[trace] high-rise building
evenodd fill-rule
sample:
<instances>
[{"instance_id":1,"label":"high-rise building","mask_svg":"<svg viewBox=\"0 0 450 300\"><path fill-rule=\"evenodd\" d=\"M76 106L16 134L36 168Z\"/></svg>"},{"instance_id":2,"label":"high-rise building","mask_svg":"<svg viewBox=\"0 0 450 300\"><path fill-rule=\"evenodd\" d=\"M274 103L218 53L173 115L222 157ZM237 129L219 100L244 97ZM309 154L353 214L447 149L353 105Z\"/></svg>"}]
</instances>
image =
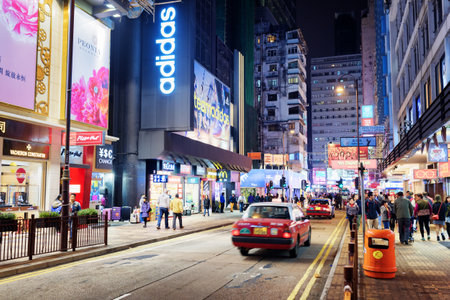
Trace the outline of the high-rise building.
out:
<instances>
[{"instance_id":1,"label":"high-rise building","mask_svg":"<svg viewBox=\"0 0 450 300\"><path fill-rule=\"evenodd\" d=\"M311 79L312 145L312 152L310 155L310 162L311 168L325 169L328 165L328 144L334 143L339 144L341 137L356 137L356 92L354 84L354 78L361 82L361 54L348 55L314 58L311 61ZM361 83L358 87L360 106L363 102ZM336 90L337 86L343 86L344 92L338 93Z\"/></svg>"},{"instance_id":2,"label":"high-rise building","mask_svg":"<svg viewBox=\"0 0 450 300\"><path fill-rule=\"evenodd\" d=\"M257 23L256 29L255 56L255 71L254 75L255 87L255 102L260 105L262 120L260 134L261 149L263 153L284 154L289 154L290 159L289 164L293 170L306 172L307 167L306 96L306 55L307 48L300 29L288 30L270 31L271 27L269 22Z\"/></svg>"}]
</instances>

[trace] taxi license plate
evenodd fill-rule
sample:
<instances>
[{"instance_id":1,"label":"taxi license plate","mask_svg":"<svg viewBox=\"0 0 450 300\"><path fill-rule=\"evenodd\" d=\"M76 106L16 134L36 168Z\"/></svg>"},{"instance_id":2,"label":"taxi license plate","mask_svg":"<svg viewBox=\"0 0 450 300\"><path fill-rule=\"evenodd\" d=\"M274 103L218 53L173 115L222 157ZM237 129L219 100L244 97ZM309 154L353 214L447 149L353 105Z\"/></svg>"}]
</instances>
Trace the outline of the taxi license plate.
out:
<instances>
[{"instance_id":1,"label":"taxi license plate","mask_svg":"<svg viewBox=\"0 0 450 300\"><path fill-rule=\"evenodd\" d=\"M320 210L320 207L315 207L315 210Z\"/></svg>"},{"instance_id":2,"label":"taxi license plate","mask_svg":"<svg viewBox=\"0 0 450 300\"><path fill-rule=\"evenodd\" d=\"M257 227L253 229L253 233L256 235L267 235L267 227Z\"/></svg>"}]
</instances>

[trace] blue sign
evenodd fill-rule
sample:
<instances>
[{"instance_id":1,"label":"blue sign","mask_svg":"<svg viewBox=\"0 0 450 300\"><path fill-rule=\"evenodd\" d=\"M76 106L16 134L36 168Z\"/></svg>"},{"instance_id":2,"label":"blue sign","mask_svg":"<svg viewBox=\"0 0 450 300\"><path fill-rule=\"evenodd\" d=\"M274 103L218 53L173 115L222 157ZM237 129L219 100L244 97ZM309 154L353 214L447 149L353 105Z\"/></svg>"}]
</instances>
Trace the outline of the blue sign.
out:
<instances>
[{"instance_id":1,"label":"blue sign","mask_svg":"<svg viewBox=\"0 0 450 300\"><path fill-rule=\"evenodd\" d=\"M167 183L168 181L168 175L153 175L153 182L156 183Z\"/></svg>"},{"instance_id":2,"label":"blue sign","mask_svg":"<svg viewBox=\"0 0 450 300\"><path fill-rule=\"evenodd\" d=\"M162 161L162 170L167 171L174 171L175 169L175 163L164 161Z\"/></svg>"},{"instance_id":3,"label":"blue sign","mask_svg":"<svg viewBox=\"0 0 450 300\"><path fill-rule=\"evenodd\" d=\"M200 182L200 178L196 177L188 177L187 180L187 182L185 183L190 184L199 184Z\"/></svg>"},{"instance_id":4,"label":"blue sign","mask_svg":"<svg viewBox=\"0 0 450 300\"><path fill-rule=\"evenodd\" d=\"M373 109L373 105L363 105L361 108L362 114L362 118L373 118L374 116Z\"/></svg>"},{"instance_id":5,"label":"blue sign","mask_svg":"<svg viewBox=\"0 0 450 300\"><path fill-rule=\"evenodd\" d=\"M384 134L385 130L385 129L384 125L377 125L375 126L360 126L360 134Z\"/></svg>"},{"instance_id":6,"label":"blue sign","mask_svg":"<svg viewBox=\"0 0 450 300\"><path fill-rule=\"evenodd\" d=\"M345 137L341 137L340 140L340 146L343 147L356 147L358 146L358 142L357 138ZM362 147L376 147L376 138L374 137L362 137L360 138L359 139L359 146Z\"/></svg>"},{"instance_id":7,"label":"blue sign","mask_svg":"<svg viewBox=\"0 0 450 300\"><path fill-rule=\"evenodd\" d=\"M448 148L447 144L440 144L437 146L433 144L431 144L428 151L428 162L447 162L448 160Z\"/></svg>"},{"instance_id":8,"label":"blue sign","mask_svg":"<svg viewBox=\"0 0 450 300\"><path fill-rule=\"evenodd\" d=\"M159 88L163 94L168 95L172 93L175 89L175 54L176 40L175 36L176 28L175 23L176 11L174 7L162 9L160 16L161 21L160 26L160 31L161 37L156 40L156 44L159 45L160 53L155 59L161 76L159 80L160 81Z\"/></svg>"}]
</instances>

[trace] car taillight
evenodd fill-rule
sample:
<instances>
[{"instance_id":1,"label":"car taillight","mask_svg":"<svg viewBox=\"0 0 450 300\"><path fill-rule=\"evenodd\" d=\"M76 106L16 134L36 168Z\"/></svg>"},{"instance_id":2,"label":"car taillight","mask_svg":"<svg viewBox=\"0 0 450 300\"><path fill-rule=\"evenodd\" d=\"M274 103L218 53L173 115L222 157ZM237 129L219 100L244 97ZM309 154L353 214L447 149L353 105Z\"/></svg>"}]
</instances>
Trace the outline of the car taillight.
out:
<instances>
[{"instance_id":1,"label":"car taillight","mask_svg":"<svg viewBox=\"0 0 450 300\"><path fill-rule=\"evenodd\" d=\"M238 236L239 234L239 230L237 229L233 229L235 230L231 230L233 231L231 232L233 236Z\"/></svg>"},{"instance_id":2,"label":"car taillight","mask_svg":"<svg viewBox=\"0 0 450 300\"><path fill-rule=\"evenodd\" d=\"M284 233L283 231L282 237L285 238L291 238L292 236L290 232L285 231Z\"/></svg>"}]
</instances>

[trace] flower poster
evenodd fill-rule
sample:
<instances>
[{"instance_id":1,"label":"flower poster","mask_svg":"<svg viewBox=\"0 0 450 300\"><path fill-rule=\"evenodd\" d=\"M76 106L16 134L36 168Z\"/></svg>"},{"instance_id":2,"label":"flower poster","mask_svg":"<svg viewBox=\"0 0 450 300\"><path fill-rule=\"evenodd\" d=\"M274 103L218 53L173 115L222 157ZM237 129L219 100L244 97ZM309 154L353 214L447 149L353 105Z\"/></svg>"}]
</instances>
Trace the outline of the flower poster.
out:
<instances>
[{"instance_id":1,"label":"flower poster","mask_svg":"<svg viewBox=\"0 0 450 300\"><path fill-rule=\"evenodd\" d=\"M38 0L0 0L0 102L17 106L32 110L34 109L35 91L36 61L38 22Z\"/></svg>"},{"instance_id":2,"label":"flower poster","mask_svg":"<svg viewBox=\"0 0 450 300\"><path fill-rule=\"evenodd\" d=\"M109 82L110 54L110 29L94 18L84 12L80 9L76 7L75 14L74 33L73 56L72 84L71 101L71 119L76 121L107 128L108 124Z\"/></svg>"}]
</instances>

